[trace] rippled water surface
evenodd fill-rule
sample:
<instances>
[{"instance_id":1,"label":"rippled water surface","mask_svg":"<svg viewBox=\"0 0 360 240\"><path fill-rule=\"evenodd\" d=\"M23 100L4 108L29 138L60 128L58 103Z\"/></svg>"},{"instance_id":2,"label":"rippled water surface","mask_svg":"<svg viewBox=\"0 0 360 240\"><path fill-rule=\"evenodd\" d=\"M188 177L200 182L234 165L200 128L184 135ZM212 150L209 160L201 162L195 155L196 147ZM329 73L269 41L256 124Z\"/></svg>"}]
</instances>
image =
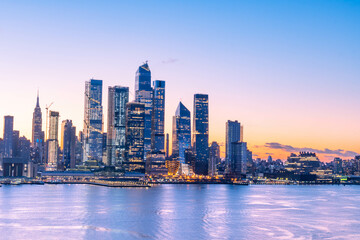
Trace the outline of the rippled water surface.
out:
<instances>
[{"instance_id":1,"label":"rippled water surface","mask_svg":"<svg viewBox=\"0 0 360 240\"><path fill-rule=\"evenodd\" d=\"M0 187L0 239L360 239L360 186L242 186L220 185L163 185L145 189L110 188L84 185L21 185Z\"/></svg>"}]
</instances>

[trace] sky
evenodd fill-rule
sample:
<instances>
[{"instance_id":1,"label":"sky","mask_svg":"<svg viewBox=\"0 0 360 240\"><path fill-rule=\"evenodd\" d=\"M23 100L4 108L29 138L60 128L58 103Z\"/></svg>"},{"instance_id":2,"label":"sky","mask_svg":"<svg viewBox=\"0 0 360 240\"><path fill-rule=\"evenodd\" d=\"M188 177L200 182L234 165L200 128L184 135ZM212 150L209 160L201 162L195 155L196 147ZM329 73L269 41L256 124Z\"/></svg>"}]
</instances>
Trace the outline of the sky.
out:
<instances>
[{"instance_id":1,"label":"sky","mask_svg":"<svg viewBox=\"0 0 360 240\"><path fill-rule=\"evenodd\" d=\"M209 93L210 117L210 141L218 141L222 146L225 141L225 124L227 120L238 120L244 125L244 139L256 157L267 158L268 154L275 158L285 159L292 152L315 151L323 161L329 161L337 156L347 159L360 152L360 1L305 0L301 1L260 0L196 1L143 1L137 0L127 1L31 0L0 0L0 126L4 124L3 115L15 115L14 128L20 130L20 134L31 139L31 122L38 88L40 93L40 102L45 120L45 106L53 102L51 110L60 111L60 120L71 119L79 132L83 128L84 96L85 81L91 78L103 79L103 96L105 131L107 120L107 86L121 85L130 87L130 99L134 98L135 73L139 65L148 60L152 75L152 79L166 80L166 133L171 133L172 117L180 100L192 113L194 93ZM4 130L0 127L0 137Z\"/></svg>"}]
</instances>

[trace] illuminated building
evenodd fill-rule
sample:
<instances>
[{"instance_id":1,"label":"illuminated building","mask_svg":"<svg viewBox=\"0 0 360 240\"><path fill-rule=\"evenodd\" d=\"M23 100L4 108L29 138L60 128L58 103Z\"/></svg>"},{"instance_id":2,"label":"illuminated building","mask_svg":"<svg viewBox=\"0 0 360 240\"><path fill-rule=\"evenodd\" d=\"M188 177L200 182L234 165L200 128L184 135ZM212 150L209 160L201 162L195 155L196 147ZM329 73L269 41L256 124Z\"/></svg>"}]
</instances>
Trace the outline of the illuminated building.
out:
<instances>
[{"instance_id":1,"label":"illuminated building","mask_svg":"<svg viewBox=\"0 0 360 240\"><path fill-rule=\"evenodd\" d=\"M62 120L61 131L61 149L63 153L63 163L66 169L67 168L75 168L75 163L76 165L75 159L75 155L76 147L75 142L76 144L76 127L74 127L71 120L64 120L63 122Z\"/></svg>"},{"instance_id":2,"label":"illuminated building","mask_svg":"<svg viewBox=\"0 0 360 240\"><path fill-rule=\"evenodd\" d=\"M334 171L333 169L334 174L341 174L343 172L342 159L340 158L334 158L334 162L333 160L334 166Z\"/></svg>"},{"instance_id":3,"label":"illuminated building","mask_svg":"<svg viewBox=\"0 0 360 240\"><path fill-rule=\"evenodd\" d=\"M164 152L165 138L164 132L165 120L165 81L157 80L156 79L153 83L154 87L153 92L153 101L152 120L151 141L152 147L152 151L157 152Z\"/></svg>"},{"instance_id":4,"label":"illuminated building","mask_svg":"<svg viewBox=\"0 0 360 240\"><path fill-rule=\"evenodd\" d=\"M146 174L149 175L164 175L164 176L168 174L168 169L166 168L165 157L165 153L163 152L148 152L146 156Z\"/></svg>"},{"instance_id":5,"label":"illuminated building","mask_svg":"<svg viewBox=\"0 0 360 240\"><path fill-rule=\"evenodd\" d=\"M58 160L58 147L59 149L58 140L58 128L59 116L59 112L51 111L49 113L49 130L47 142L47 165L46 170L49 171L55 171L57 170Z\"/></svg>"},{"instance_id":6,"label":"illuminated building","mask_svg":"<svg viewBox=\"0 0 360 240\"><path fill-rule=\"evenodd\" d=\"M108 116L107 139L107 160L106 164L112 166L121 164L124 160L126 144L125 145L126 117L126 105L129 100L129 87L113 86L115 87L109 87L108 92Z\"/></svg>"},{"instance_id":7,"label":"illuminated building","mask_svg":"<svg viewBox=\"0 0 360 240\"><path fill-rule=\"evenodd\" d=\"M166 158L169 157L169 135L167 132L166 137Z\"/></svg>"},{"instance_id":8,"label":"illuminated building","mask_svg":"<svg viewBox=\"0 0 360 240\"><path fill-rule=\"evenodd\" d=\"M145 104L132 102L126 104L126 143L125 160L123 166L126 172L130 172L145 173L144 148L144 136L145 114Z\"/></svg>"},{"instance_id":9,"label":"illuminated building","mask_svg":"<svg viewBox=\"0 0 360 240\"><path fill-rule=\"evenodd\" d=\"M135 102L142 103L145 105L145 114L144 137L144 150L145 154L151 150L151 135L152 121L153 99L153 90L151 86L151 72L147 63L145 63L139 67L136 73L135 82Z\"/></svg>"},{"instance_id":10,"label":"illuminated building","mask_svg":"<svg viewBox=\"0 0 360 240\"><path fill-rule=\"evenodd\" d=\"M166 167L168 170L168 175L177 175L179 171L180 167L180 162L176 160L166 160Z\"/></svg>"},{"instance_id":11,"label":"illuminated building","mask_svg":"<svg viewBox=\"0 0 360 240\"><path fill-rule=\"evenodd\" d=\"M172 147L172 156L180 161L180 163L184 164L185 162L185 150L191 147L191 128L190 111L180 102L175 113L175 115L173 118L173 124Z\"/></svg>"},{"instance_id":12,"label":"illuminated building","mask_svg":"<svg viewBox=\"0 0 360 240\"><path fill-rule=\"evenodd\" d=\"M242 143L241 130L241 124L237 121L230 121L229 119L226 123L226 134L225 153L226 154L225 157L226 165L228 168L233 164L229 161L231 161L232 143L241 141Z\"/></svg>"},{"instance_id":13,"label":"illuminated building","mask_svg":"<svg viewBox=\"0 0 360 240\"><path fill-rule=\"evenodd\" d=\"M220 147L217 142L213 141L209 149L209 170L208 168L209 174L210 176L214 176L217 175L217 167L221 160L220 155Z\"/></svg>"},{"instance_id":14,"label":"illuminated building","mask_svg":"<svg viewBox=\"0 0 360 240\"><path fill-rule=\"evenodd\" d=\"M200 175L208 175L208 167L209 153L208 149L209 143L208 138L209 140L209 118L208 99L208 95L204 94L194 94L194 102L193 133L192 144L196 159L195 166L195 174Z\"/></svg>"},{"instance_id":15,"label":"illuminated building","mask_svg":"<svg viewBox=\"0 0 360 240\"><path fill-rule=\"evenodd\" d=\"M285 163L285 169L288 171L297 173L302 174L309 174L309 173L317 170L320 166L320 161L316 155L315 153L307 152L301 152L297 155L293 153L290 155Z\"/></svg>"},{"instance_id":16,"label":"illuminated building","mask_svg":"<svg viewBox=\"0 0 360 240\"><path fill-rule=\"evenodd\" d=\"M12 155L13 149L13 127L14 117L12 116L4 116L4 126L3 137L4 153L4 157L9 158L11 158L13 154Z\"/></svg>"},{"instance_id":17,"label":"illuminated building","mask_svg":"<svg viewBox=\"0 0 360 240\"><path fill-rule=\"evenodd\" d=\"M103 151L103 118L102 95L102 80L91 79L85 83L85 94L84 117L84 128L83 132L84 136L84 144L83 148L84 152L83 157L83 162L87 165L91 167L95 167L102 161Z\"/></svg>"}]
</instances>

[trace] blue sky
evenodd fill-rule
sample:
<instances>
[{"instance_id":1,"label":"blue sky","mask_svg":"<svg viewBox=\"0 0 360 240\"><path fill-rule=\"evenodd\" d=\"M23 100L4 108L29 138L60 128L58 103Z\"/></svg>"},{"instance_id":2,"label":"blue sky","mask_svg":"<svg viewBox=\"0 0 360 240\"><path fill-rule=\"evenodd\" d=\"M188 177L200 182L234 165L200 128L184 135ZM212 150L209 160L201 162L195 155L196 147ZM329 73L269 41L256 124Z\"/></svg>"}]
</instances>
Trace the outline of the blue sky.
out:
<instances>
[{"instance_id":1,"label":"blue sky","mask_svg":"<svg viewBox=\"0 0 360 240\"><path fill-rule=\"evenodd\" d=\"M241 121L245 126L245 138L250 145L264 146L269 142L277 142L301 148L306 147L340 149L359 152L360 118L360 1L63 1L19 1L1 0L0 5L0 78L2 89L0 96L0 116L10 114L15 116L15 127L30 138L32 112L35 104L36 90L40 89L42 107L54 101L53 110L59 110L62 119L72 119L80 131L82 127L84 82L92 77L104 80L104 104L106 110L107 86L124 85L133 90L136 67L148 59L153 79L167 80L166 121L166 131L171 133L171 118L180 99L192 111L193 93L208 93L210 97L210 139L224 142L225 122L229 119Z\"/></svg>"}]
</instances>

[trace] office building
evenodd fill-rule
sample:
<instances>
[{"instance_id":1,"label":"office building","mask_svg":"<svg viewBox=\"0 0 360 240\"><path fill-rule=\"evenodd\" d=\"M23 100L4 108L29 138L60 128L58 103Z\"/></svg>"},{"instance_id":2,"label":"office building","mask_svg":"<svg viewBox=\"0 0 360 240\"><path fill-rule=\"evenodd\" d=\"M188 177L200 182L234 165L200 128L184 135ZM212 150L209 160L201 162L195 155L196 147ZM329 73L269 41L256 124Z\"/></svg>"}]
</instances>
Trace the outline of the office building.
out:
<instances>
[{"instance_id":1,"label":"office building","mask_svg":"<svg viewBox=\"0 0 360 240\"><path fill-rule=\"evenodd\" d=\"M129 87L113 86L115 87L109 87L108 92L108 114L107 137L107 159L106 164L110 166L120 165L124 162L126 143L125 145L126 117L126 105L129 100Z\"/></svg>"},{"instance_id":2,"label":"office building","mask_svg":"<svg viewBox=\"0 0 360 240\"><path fill-rule=\"evenodd\" d=\"M233 142L231 143L230 168L230 172L231 176L237 177L241 177L242 175L246 174L246 166L248 158L247 144L246 142L242 142L238 141L240 142Z\"/></svg>"},{"instance_id":3,"label":"office building","mask_svg":"<svg viewBox=\"0 0 360 240\"><path fill-rule=\"evenodd\" d=\"M74 126L73 125L71 120L64 120L63 122L62 120L61 131L61 148L63 155L63 160L62 160L65 169L71 168L75 168L76 162L75 163L76 139L76 127Z\"/></svg>"},{"instance_id":4,"label":"office building","mask_svg":"<svg viewBox=\"0 0 360 240\"><path fill-rule=\"evenodd\" d=\"M125 131L126 141L125 161L123 164L124 169L126 172L139 173L145 173L144 148L144 136L145 114L145 104L141 103L131 102L126 104L126 133Z\"/></svg>"},{"instance_id":5,"label":"office building","mask_svg":"<svg viewBox=\"0 0 360 240\"><path fill-rule=\"evenodd\" d=\"M214 176L217 175L217 167L221 160L220 155L220 147L218 143L214 141L210 146L209 151L209 170L208 168L209 174L210 176Z\"/></svg>"},{"instance_id":6,"label":"office building","mask_svg":"<svg viewBox=\"0 0 360 240\"><path fill-rule=\"evenodd\" d=\"M152 121L153 99L153 90L151 86L151 72L147 63L147 61L137 69L135 80L135 102L142 103L145 105L145 114L144 137L144 148L145 154L151 150L151 139Z\"/></svg>"},{"instance_id":7,"label":"office building","mask_svg":"<svg viewBox=\"0 0 360 240\"><path fill-rule=\"evenodd\" d=\"M180 102L176 110L175 115L173 118L173 124L172 147L172 156L178 160L183 164L185 163L185 150L191 147L191 126L190 111L184 106L182 102Z\"/></svg>"},{"instance_id":8,"label":"office building","mask_svg":"<svg viewBox=\"0 0 360 240\"><path fill-rule=\"evenodd\" d=\"M91 168L96 168L101 161L102 163L103 153L103 117L102 94L102 88L103 82L100 80L91 79L85 83L85 95L84 118L84 144L83 148L84 152L83 157L83 162Z\"/></svg>"},{"instance_id":9,"label":"office building","mask_svg":"<svg viewBox=\"0 0 360 240\"><path fill-rule=\"evenodd\" d=\"M242 142L241 139L241 124L237 121L232 121L228 120L226 123L226 134L225 151L225 155L226 167L230 169L230 166L233 165L230 161L231 161L232 143L235 142Z\"/></svg>"},{"instance_id":10,"label":"office building","mask_svg":"<svg viewBox=\"0 0 360 240\"><path fill-rule=\"evenodd\" d=\"M153 84L154 88L153 89L153 101L152 120L151 141L152 147L152 151L155 152L164 152L165 140L164 130L165 124L165 81L157 80L155 80Z\"/></svg>"},{"instance_id":11,"label":"office building","mask_svg":"<svg viewBox=\"0 0 360 240\"><path fill-rule=\"evenodd\" d=\"M12 116L5 116L4 119L4 123L3 140L4 152L3 156L7 158L11 158L12 157L13 147L13 127L14 117Z\"/></svg>"},{"instance_id":12,"label":"office building","mask_svg":"<svg viewBox=\"0 0 360 240\"><path fill-rule=\"evenodd\" d=\"M208 99L208 95L204 94L196 94L194 95L193 132L193 136L192 140L193 150L196 158L195 167L195 174L200 175L208 175L208 167L209 153L208 149L209 143L209 118Z\"/></svg>"}]
</instances>

